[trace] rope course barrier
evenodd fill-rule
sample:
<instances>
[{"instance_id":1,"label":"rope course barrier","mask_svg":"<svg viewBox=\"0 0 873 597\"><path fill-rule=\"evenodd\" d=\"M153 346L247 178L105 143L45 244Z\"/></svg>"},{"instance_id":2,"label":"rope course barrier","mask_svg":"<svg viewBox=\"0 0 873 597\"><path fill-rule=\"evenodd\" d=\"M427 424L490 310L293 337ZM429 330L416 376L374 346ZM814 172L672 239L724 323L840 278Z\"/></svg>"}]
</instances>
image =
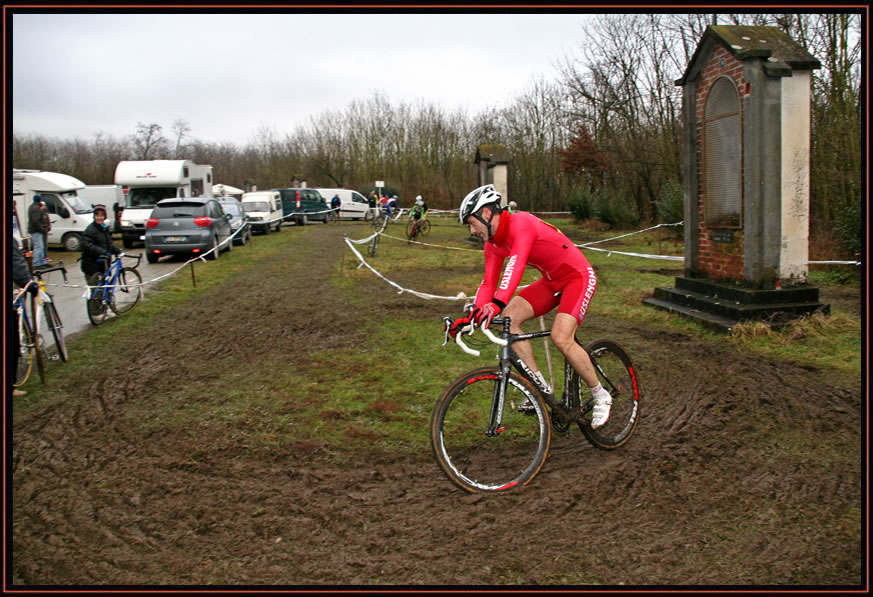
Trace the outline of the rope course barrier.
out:
<instances>
[{"instance_id":1,"label":"rope course barrier","mask_svg":"<svg viewBox=\"0 0 873 597\"><path fill-rule=\"evenodd\" d=\"M449 250L481 252L481 249L472 249L427 243L399 238L385 233L388 218L394 222L398 222L406 209L398 208L396 216L387 218L383 223L381 229L365 238L356 240L344 236L344 241L360 262L358 269L365 266L377 276L398 290L398 294L407 293L426 299L455 300L467 300L471 297L462 291L455 296L436 295L405 288L386 277L368 263L353 245L369 243L377 234L398 241ZM604 249L592 245L613 241L664 227L680 226L685 222L679 222L668 224L660 224L644 229L604 239L573 245L581 249L605 252L610 256L614 254L640 258L655 259L684 262L684 256L655 255ZM125 286L135 287L153 284L176 274L186 266L197 261L206 261L206 257L214 251L219 251L226 243L233 242L234 237L244 229L240 228L215 247L185 262L175 269L150 280ZM94 287L86 284L72 285L68 284L46 283L47 286L75 288L85 288L82 299L87 300ZM862 261L808 261L807 265L861 265ZM457 214L458 210L428 210L428 215L439 216ZM265 221L269 226L278 221L297 217L295 212ZM337 207L314 212L305 212L307 216L339 211ZM571 212L531 212L543 215L566 215Z\"/></svg>"},{"instance_id":2,"label":"rope course barrier","mask_svg":"<svg viewBox=\"0 0 873 597\"><path fill-rule=\"evenodd\" d=\"M465 300L471 297L462 292L455 297L439 296L404 288L395 282L390 280L370 265L358 251L351 244L364 244L370 242L374 236L379 235L396 240L410 242L425 246L453 250L481 252L481 249L469 249L411 241L385 234L383 225L382 229L363 239L355 240L345 237L344 240L360 262L358 269L365 266L381 279L398 289L398 294L407 293L429 299L437 298L451 300ZM684 221L674 223L668 224L660 224L644 229L601 240L585 243L575 244L578 248L595 251L606 252L610 257L613 253L633 257L684 262L684 256L655 255L618 251L590 246L631 236L664 227L670 227L682 225ZM850 264L861 265L859 261L825 261L821 262L808 262L808 264ZM537 212L541 213L570 213L568 212ZM433 213L429 209L428 214ZM456 214L458 210L453 210Z\"/></svg>"}]
</instances>

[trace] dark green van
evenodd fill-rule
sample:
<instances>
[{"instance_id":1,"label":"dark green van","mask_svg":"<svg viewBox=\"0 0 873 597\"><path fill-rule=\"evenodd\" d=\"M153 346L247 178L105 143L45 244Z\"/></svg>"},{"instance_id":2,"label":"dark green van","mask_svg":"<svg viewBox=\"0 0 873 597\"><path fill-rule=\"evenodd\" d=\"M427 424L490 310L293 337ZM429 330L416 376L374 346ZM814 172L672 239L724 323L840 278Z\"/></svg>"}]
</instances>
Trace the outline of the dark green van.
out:
<instances>
[{"instance_id":1,"label":"dark green van","mask_svg":"<svg viewBox=\"0 0 873 597\"><path fill-rule=\"evenodd\" d=\"M297 225L304 225L310 221L320 221L327 224L329 206L322 195L316 189L306 188L281 188L271 190L280 192L282 201L283 213L286 222L294 220ZM294 214L293 218L287 216Z\"/></svg>"}]
</instances>

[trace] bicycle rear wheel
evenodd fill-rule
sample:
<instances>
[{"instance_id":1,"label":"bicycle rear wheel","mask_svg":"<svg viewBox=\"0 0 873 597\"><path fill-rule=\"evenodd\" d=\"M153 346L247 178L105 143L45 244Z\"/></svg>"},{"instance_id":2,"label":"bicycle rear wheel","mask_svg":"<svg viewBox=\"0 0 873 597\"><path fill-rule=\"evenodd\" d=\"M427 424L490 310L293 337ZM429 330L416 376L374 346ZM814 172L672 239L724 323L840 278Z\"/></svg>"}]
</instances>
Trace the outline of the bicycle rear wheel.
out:
<instances>
[{"instance_id":1,"label":"bicycle rear wheel","mask_svg":"<svg viewBox=\"0 0 873 597\"><path fill-rule=\"evenodd\" d=\"M36 346L33 340L31 331L22 320L19 323L20 353L14 379L13 386L18 387L22 385L28 380L33 368L35 357Z\"/></svg>"},{"instance_id":2,"label":"bicycle rear wheel","mask_svg":"<svg viewBox=\"0 0 873 597\"><path fill-rule=\"evenodd\" d=\"M641 394L635 368L625 350L615 342L603 338L591 342L585 347L595 365L600 383L612 396L612 404L608 421L604 426L596 430L590 428L591 411L590 392L586 384L574 373L570 381L581 400L583 396L588 397L583 408L588 409L584 423L579 423L580 429L590 443L599 449L610 450L620 447L628 441L639 423Z\"/></svg>"},{"instance_id":3,"label":"bicycle rear wheel","mask_svg":"<svg viewBox=\"0 0 873 597\"><path fill-rule=\"evenodd\" d=\"M121 314L129 312L140 302L142 295L142 278L137 269L130 267L124 267L119 273L117 284L110 305L113 311L117 314Z\"/></svg>"},{"instance_id":4,"label":"bicycle rear wheel","mask_svg":"<svg viewBox=\"0 0 873 597\"><path fill-rule=\"evenodd\" d=\"M498 385L498 368L482 367L463 374L450 383L437 401L431 419L431 442L434 455L440 467L452 482L471 493L486 492L503 492L529 483L541 469L547 457L551 438L551 430L546 409L541 397L522 377L512 371L508 382L501 423L495 435L490 437L485 434L490 419L494 393ZM521 413L516 408L526 399L530 399L535 408L532 413Z\"/></svg>"},{"instance_id":5,"label":"bicycle rear wheel","mask_svg":"<svg viewBox=\"0 0 873 597\"><path fill-rule=\"evenodd\" d=\"M53 303L48 303L44 305L44 312L47 325L50 328L60 360L66 362L67 360L67 352L63 335L63 326L59 315Z\"/></svg>"},{"instance_id":6,"label":"bicycle rear wheel","mask_svg":"<svg viewBox=\"0 0 873 597\"><path fill-rule=\"evenodd\" d=\"M425 219L420 221L419 228L419 233L423 236L427 235L430 230L430 225L429 220Z\"/></svg>"},{"instance_id":7,"label":"bicycle rear wheel","mask_svg":"<svg viewBox=\"0 0 873 597\"><path fill-rule=\"evenodd\" d=\"M104 289L102 285L103 279L103 274L98 272L91 275L88 279L87 285L92 288L90 297L86 302L86 307L88 318L92 325L97 326L104 322L108 314L108 305L103 301Z\"/></svg>"}]
</instances>

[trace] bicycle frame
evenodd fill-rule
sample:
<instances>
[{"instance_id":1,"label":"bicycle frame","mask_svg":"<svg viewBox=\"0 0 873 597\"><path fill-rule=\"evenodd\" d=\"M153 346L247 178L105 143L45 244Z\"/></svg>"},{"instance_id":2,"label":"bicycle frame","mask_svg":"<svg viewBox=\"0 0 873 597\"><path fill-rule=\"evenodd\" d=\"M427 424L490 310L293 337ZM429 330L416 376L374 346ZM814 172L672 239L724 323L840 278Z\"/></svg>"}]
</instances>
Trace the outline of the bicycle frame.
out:
<instances>
[{"instance_id":1,"label":"bicycle frame","mask_svg":"<svg viewBox=\"0 0 873 597\"><path fill-rule=\"evenodd\" d=\"M105 302L110 302L116 290L119 276L122 269L122 256L120 255L116 260L112 262L107 270L104 274L99 287L93 289L91 297L93 299L99 298ZM137 254L137 267L143 255ZM102 291L101 295L98 298L97 293ZM101 257L98 261L104 260Z\"/></svg>"},{"instance_id":2,"label":"bicycle frame","mask_svg":"<svg viewBox=\"0 0 873 597\"><path fill-rule=\"evenodd\" d=\"M495 386L489 423L485 433L488 437L497 435L500 431L507 386L512 366L525 379L537 388L548 406L560 422L564 424L581 422L583 417L593 408L593 397L580 402L578 409L572 407L570 386L573 370L569 363L565 362L564 373L564 383L561 400L558 400L553 390L538 379L526 364L511 347L516 342L551 337L551 330L514 334L509 332L511 321L509 317L492 319L492 324L502 326L501 335L497 337L487 329L482 330L492 341L501 346L499 358L499 375ZM595 357L589 354L592 364L599 374L612 386L601 367L597 363ZM463 332L459 332L455 340L467 352L478 353L467 348L460 339ZM451 326L449 318L445 318L447 331ZM571 408L563 405L568 404Z\"/></svg>"}]
</instances>

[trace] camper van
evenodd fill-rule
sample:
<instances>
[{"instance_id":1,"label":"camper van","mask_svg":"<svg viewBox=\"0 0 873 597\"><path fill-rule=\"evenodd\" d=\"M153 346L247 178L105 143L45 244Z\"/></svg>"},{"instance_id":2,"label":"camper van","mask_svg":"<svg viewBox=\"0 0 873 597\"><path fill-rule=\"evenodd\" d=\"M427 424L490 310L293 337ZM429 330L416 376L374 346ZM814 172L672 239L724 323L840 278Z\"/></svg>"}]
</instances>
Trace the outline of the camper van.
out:
<instances>
[{"instance_id":1,"label":"camper van","mask_svg":"<svg viewBox=\"0 0 873 597\"><path fill-rule=\"evenodd\" d=\"M120 209L124 207L124 195L122 187L118 185L89 185L78 191L79 198L92 207L99 204L105 206L107 213L106 223L111 231L116 232L120 232L120 222L116 221L115 214L116 203Z\"/></svg>"},{"instance_id":2,"label":"camper van","mask_svg":"<svg viewBox=\"0 0 873 597\"><path fill-rule=\"evenodd\" d=\"M314 190L318 190L329 206L333 197L338 195L341 201L339 216L344 219L365 219L369 208L367 199L359 193L353 190L337 188L318 188Z\"/></svg>"},{"instance_id":3,"label":"camper van","mask_svg":"<svg viewBox=\"0 0 873 597\"><path fill-rule=\"evenodd\" d=\"M283 221L283 210L281 196L278 191L254 191L242 195L241 205L248 218L253 231L269 234L273 228L280 232Z\"/></svg>"},{"instance_id":4,"label":"camper van","mask_svg":"<svg viewBox=\"0 0 873 597\"><path fill-rule=\"evenodd\" d=\"M61 244L67 251L81 251L82 233L93 220L93 209L76 194L87 186L81 181L71 176L59 173L25 169L13 169L13 212L16 217L23 242L29 246L28 217L28 210L35 194L39 194L46 205L52 227L46 238L47 244Z\"/></svg>"},{"instance_id":5,"label":"camper van","mask_svg":"<svg viewBox=\"0 0 873 597\"><path fill-rule=\"evenodd\" d=\"M122 161L117 164L115 175L115 184L127 188L126 206L122 215L121 230L123 247L129 248L138 242L144 242L145 224L157 202L166 198L188 198L193 197L212 198L213 179L212 166L195 164L189 160L148 160L146 161Z\"/></svg>"}]
</instances>

